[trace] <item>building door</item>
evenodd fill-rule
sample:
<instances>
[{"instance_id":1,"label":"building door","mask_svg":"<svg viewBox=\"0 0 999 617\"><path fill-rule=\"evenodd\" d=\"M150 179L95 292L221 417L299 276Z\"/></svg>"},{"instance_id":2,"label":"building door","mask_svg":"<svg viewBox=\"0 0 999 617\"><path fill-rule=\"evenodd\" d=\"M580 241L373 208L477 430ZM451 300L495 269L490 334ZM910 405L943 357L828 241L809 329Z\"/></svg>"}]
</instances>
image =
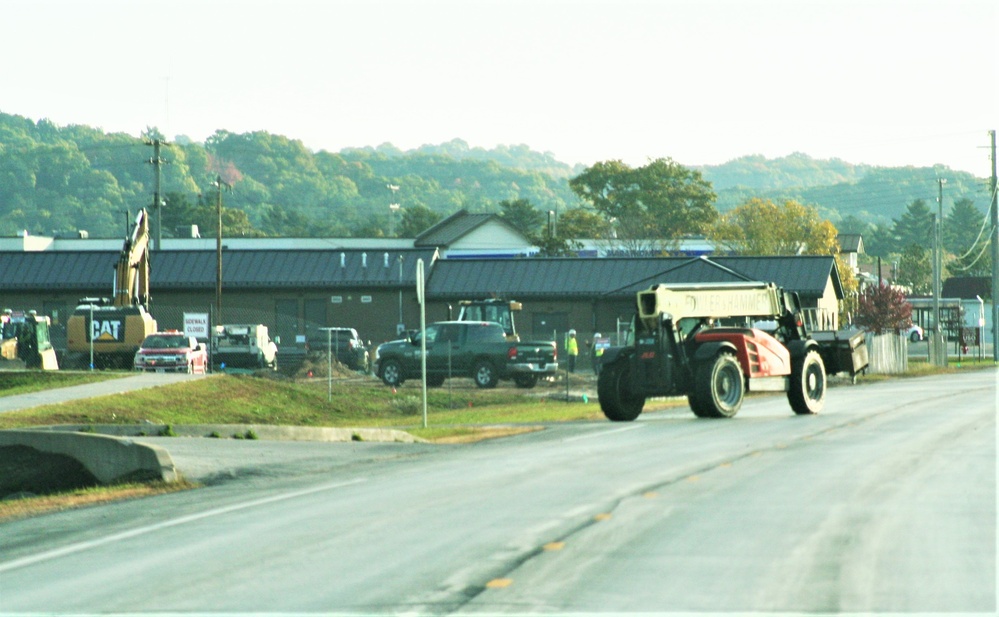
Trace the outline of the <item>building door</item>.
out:
<instances>
[{"instance_id":1,"label":"building door","mask_svg":"<svg viewBox=\"0 0 999 617\"><path fill-rule=\"evenodd\" d=\"M274 337L280 337L279 348L294 349L301 346L295 339L299 332L298 301L294 299L277 299L275 302L275 320Z\"/></svg>"},{"instance_id":2,"label":"building door","mask_svg":"<svg viewBox=\"0 0 999 617\"><path fill-rule=\"evenodd\" d=\"M305 334L310 348L317 350L321 348L325 348L327 341L327 337L326 333L319 330L320 328L327 327L327 300L323 299L306 299L304 302L304 308Z\"/></svg>"}]
</instances>

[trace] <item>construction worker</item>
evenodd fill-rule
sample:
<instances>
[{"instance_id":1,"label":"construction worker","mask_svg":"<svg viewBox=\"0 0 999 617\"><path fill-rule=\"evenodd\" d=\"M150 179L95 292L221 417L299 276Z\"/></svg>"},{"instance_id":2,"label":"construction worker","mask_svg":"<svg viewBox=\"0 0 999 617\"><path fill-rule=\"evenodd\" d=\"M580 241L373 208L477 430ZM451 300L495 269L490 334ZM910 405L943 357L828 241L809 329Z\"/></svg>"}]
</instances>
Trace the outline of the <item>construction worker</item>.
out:
<instances>
[{"instance_id":1,"label":"construction worker","mask_svg":"<svg viewBox=\"0 0 999 617\"><path fill-rule=\"evenodd\" d=\"M606 341L602 341L602 334L598 332L594 334L592 346L592 362L594 374L598 375L600 371L600 361L605 349Z\"/></svg>"},{"instance_id":2,"label":"construction worker","mask_svg":"<svg viewBox=\"0 0 999 617\"><path fill-rule=\"evenodd\" d=\"M566 346L566 350L568 358L568 372L573 373L575 368L576 359L579 351L578 346L578 342L576 338L576 332L574 329L570 329L568 333L568 338Z\"/></svg>"}]
</instances>

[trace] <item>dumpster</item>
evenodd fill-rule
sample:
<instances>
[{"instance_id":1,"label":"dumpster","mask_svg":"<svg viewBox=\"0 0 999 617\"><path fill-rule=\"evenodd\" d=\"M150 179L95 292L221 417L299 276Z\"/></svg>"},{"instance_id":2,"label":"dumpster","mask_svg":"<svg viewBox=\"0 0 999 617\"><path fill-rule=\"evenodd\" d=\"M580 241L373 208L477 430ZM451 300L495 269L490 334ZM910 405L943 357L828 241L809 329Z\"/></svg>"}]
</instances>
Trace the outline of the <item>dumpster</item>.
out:
<instances>
[{"instance_id":1,"label":"dumpster","mask_svg":"<svg viewBox=\"0 0 999 617\"><path fill-rule=\"evenodd\" d=\"M848 373L853 379L868 366L869 360L864 331L855 329L845 329L834 331L820 331L812 333L812 338L819 344L821 356L825 365L827 374Z\"/></svg>"}]
</instances>

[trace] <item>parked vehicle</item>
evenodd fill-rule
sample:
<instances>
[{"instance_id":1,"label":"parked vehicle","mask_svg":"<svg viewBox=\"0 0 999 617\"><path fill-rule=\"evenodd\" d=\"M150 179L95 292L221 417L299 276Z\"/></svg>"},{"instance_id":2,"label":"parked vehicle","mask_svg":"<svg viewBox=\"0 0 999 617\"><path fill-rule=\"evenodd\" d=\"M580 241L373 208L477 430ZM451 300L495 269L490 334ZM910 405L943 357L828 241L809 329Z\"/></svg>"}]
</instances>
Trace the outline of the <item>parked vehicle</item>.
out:
<instances>
[{"instance_id":1,"label":"parked vehicle","mask_svg":"<svg viewBox=\"0 0 999 617\"><path fill-rule=\"evenodd\" d=\"M614 421L632 421L640 414L648 396L686 396L691 409L697 417L733 417L739 410L746 392L767 391L785 392L793 412L802 415L820 412L825 402L827 363L833 372L845 371L855 375L867 366L868 356L862 333L847 333L817 341L805 329L797 294L782 291L771 283L718 283L675 286L658 285L637 294L637 309L632 338L625 346L606 350L598 383L599 402L606 417ZM776 321L774 333L745 325L759 319ZM728 321L730 325L720 326L717 321Z\"/></svg>"},{"instance_id":2,"label":"parked vehicle","mask_svg":"<svg viewBox=\"0 0 999 617\"><path fill-rule=\"evenodd\" d=\"M260 324L227 324L216 326L211 338L212 366L218 368L268 369L276 370L278 348L276 342L270 339L267 326Z\"/></svg>"},{"instance_id":3,"label":"parked vehicle","mask_svg":"<svg viewBox=\"0 0 999 617\"><path fill-rule=\"evenodd\" d=\"M494 298L482 300L459 300L459 314L456 321L489 321L498 323L503 327L508 341L519 341L514 318L515 312L521 311L523 307L520 302Z\"/></svg>"},{"instance_id":4,"label":"parked vehicle","mask_svg":"<svg viewBox=\"0 0 999 617\"><path fill-rule=\"evenodd\" d=\"M140 371L169 372L181 372L203 374L207 372L208 362L207 349L195 337L186 335L181 332L173 330L153 333L144 339L134 357L134 369Z\"/></svg>"},{"instance_id":5,"label":"parked vehicle","mask_svg":"<svg viewBox=\"0 0 999 617\"><path fill-rule=\"evenodd\" d=\"M58 370L57 356L50 337L51 321L49 317L39 315L34 311L15 311L7 309L0 317L0 365L5 367L50 370Z\"/></svg>"},{"instance_id":6,"label":"parked vehicle","mask_svg":"<svg viewBox=\"0 0 999 617\"><path fill-rule=\"evenodd\" d=\"M531 342L509 342L502 326L495 322L446 321L434 323L426 327L426 350L427 384L433 387L441 386L447 377L471 377L479 388L491 388L496 386L499 380L513 380L519 388L533 388L541 376L556 375L558 367L555 341ZM419 332L406 339L384 343L378 347L376 372L386 384L396 386L408 379L420 377L422 370L421 348L423 344Z\"/></svg>"},{"instance_id":7,"label":"parked vehicle","mask_svg":"<svg viewBox=\"0 0 999 617\"><path fill-rule=\"evenodd\" d=\"M331 348L331 353L336 360L351 369L366 372L370 367L370 360L367 346L360 337L356 329L345 327L334 327L329 329L328 340L324 341L317 339L312 345L312 351L325 350L327 343Z\"/></svg>"},{"instance_id":8,"label":"parked vehicle","mask_svg":"<svg viewBox=\"0 0 999 617\"><path fill-rule=\"evenodd\" d=\"M913 324L903 332L908 337L911 342L918 342L924 339L924 331L918 324Z\"/></svg>"}]
</instances>

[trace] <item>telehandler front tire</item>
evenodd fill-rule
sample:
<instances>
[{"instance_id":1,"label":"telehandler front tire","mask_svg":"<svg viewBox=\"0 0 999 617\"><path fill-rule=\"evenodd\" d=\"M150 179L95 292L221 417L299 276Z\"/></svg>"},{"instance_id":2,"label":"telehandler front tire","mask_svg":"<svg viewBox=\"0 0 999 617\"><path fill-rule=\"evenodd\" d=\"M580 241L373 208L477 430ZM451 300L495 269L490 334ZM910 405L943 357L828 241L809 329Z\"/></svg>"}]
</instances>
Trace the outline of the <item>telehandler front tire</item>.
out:
<instances>
[{"instance_id":1,"label":"telehandler front tire","mask_svg":"<svg viewBox=\"0 0 999 617\"><path fill-rule=\"evenodd\" d=\"M745 385L742 369L736 357L729 352L721 352L711 360L700 364L695 370L693 396L691 407L698 417L720 418L730 418L736 415L742 404L745 392Z\"/></svg>"},{"instance_id":2,"label":"telehandler front tire","mask_svg":"<svg viewBox=\"0 0 999 617\"><path fill-rule=\"evenodd\" d=\"M825 368L820 355L815 350L811 350L799 359L793 360L789 389L787 395L791 407L796 415L812 415L820 412L824 406L824 402L827 382Z\"/></svg>"},{"instance_id":3,"label":"telehandler front tire","mask_svg":"<svg viewBox=\"0 0 999 617\"><path fill-rule=\"evenodd\" d=\"M598 385L597 389L600 406L605 416L612 421L633 421L640 415L645 403L645 397L629 392L629 384L630 364L626 359L603 366L598 377Z\"/></svg>"}]
</instances>

